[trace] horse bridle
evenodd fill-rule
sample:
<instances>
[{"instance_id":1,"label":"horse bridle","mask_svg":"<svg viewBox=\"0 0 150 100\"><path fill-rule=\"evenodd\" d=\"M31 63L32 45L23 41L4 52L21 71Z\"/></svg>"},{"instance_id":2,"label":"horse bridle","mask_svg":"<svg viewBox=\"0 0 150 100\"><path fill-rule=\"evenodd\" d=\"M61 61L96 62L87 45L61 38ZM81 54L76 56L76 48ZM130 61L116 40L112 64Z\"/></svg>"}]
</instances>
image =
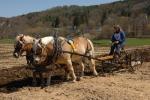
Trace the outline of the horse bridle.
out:
<instances>
[{"instance_id":1,"label":"horse bridle","mask_svg":"<svg viewBox=\"0 0 150 100\"><path fill-rule=\"evenodd\" d=\"M19 42L21 41L17 41L16 45L15 43L15 48L14 53L20 53L20 52L22 49L23 44L21 43Z\"/></svg>"}]
</instances>

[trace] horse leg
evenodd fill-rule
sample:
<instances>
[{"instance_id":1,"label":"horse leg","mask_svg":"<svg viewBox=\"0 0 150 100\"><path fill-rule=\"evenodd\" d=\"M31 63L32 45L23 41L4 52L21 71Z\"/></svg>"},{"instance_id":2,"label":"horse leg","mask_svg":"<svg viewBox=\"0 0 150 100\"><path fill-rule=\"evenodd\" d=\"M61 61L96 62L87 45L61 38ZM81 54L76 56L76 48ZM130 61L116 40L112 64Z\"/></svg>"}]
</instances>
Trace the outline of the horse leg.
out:
<instances>
[{"instance_id":1,"label":"horse leg","mask_svg":"<svg viewBox=\"0 0 150 100\"><path fill-rule=\"evenodd\" d=\"M37 84L36 76L37 72L35 71L33 71L33 78L32 82L33 86L36 86Z\"/></svg>"},{"instance_id":2,"label":"horse leg","mask_svg":"<svg viewBox=\"0 0 150 100\"><path fill-rule=\"evenodd\" d=\"M39 74L41 81L41 87L44 87L44 82L43 73L41 72L39 72Z\"/></svg>"},{"instance_id":3,"label":"horse leg","mask_svg":"<svg viewBox=\"0 0 150 100\"><path fill-rule=\"evenodd\" d=\"M30 59L27 53L26 58L26 59L28 66L30 64L30 60L28 59Z\"/></svg>"},{"instance_id":4,"label":"horse leg","mask_svg":"<svg viewBox=\"0 0 150 100\"><path fill-rule=\"evenodd\" d=\"M67 80L68 82L69 78L69 70L66 68L64 68L65 72L64 80Z\"/></svg>"},{"instance_id":5,"label":"horse leg","mask_svg":"<svg viewBox=\"0 0 150 100\"><path fill-rule=\"evenodd\" d=\"M51 83L51 74L52 76L51 72L49 72L47 77L46 86L49 86Z\"/></svg>"},{"instance_id":6,"label":"horse leg","mask_svg":"<svg viewBox=\"0 0 150 100\"><path fill-rule=\"evenodd\" d=\"M81 68L81 77L84 76L84 71L85 67L82 61L80 62L79 63L79 64Z\"/></svg>"},{"instance_id":7,"label":"horse leg","mask_svg":"<svg viewBox=\"0 0 150 100\"><path fill-rule=\"evenodd\" d=\"M91 68L93 72L93 73L96 77L98 74L95 67L95 60L91 59L90 58L91 62L91 66L92 64Z\"/></svg>"},{"instance_id":8,"label":"horse leg","mask_svg":"<svg viewBox=\"0 0 150 100\"><path fill-rule=\"evenodd\" d=\"M76 82L76 76L74 72L74 71L71 60L68 60L67 62L67 66L69 71L69 75L70 73L73 79L73 82Z\"/></svg>"}]
</instances>

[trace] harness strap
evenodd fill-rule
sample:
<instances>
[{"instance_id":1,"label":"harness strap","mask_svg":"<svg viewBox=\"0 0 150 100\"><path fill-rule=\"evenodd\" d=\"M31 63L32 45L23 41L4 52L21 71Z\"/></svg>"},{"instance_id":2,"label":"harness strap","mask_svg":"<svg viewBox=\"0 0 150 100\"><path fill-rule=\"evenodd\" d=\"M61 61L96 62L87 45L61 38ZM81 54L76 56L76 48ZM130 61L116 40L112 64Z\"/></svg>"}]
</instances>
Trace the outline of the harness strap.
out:
<instances>
[{"instance_id":1,"label":"harness strap","mask_svg":"<svg viewBox=\"0 0 150 100\"><path fill-rule=\"evenodd\" d=\"M67 40L67 42L71 47L73 50L74 53L76 48L76 46L75 48L74 41L72 40Z\"/></svg>"},{"instance_id":2,"label":"harness strap","mask_svg":"<svg viewBox=\"0 0 150 100\"><path fill-rule=\"evenodd\" d=\"M54 37L53 50L52 54L48 56L48 60L47 60L49 64L51 64L55 62L58 58L59 54L60 56L62 52L61 43L61 41L59 40L57 35L55 33Z\"/></svg>"}]
</instances>

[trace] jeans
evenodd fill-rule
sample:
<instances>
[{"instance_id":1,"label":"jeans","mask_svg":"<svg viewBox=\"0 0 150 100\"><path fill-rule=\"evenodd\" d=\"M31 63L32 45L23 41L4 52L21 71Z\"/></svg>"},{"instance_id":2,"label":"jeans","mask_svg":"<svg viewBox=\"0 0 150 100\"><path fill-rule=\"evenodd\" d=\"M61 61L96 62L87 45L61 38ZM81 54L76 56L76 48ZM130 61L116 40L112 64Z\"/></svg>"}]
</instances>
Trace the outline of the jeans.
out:
<instances>
[{"instance_id":1,"label":"jeans","mask_svg":"<svg viewBox=\"0 0 150 100\"><path fill-rule=\"evenodd\" d=\"M109 55L115 54L114 53L114 52L118 54L120 54L121 49L125 48L124 47L124 43L118 44L120 43L116 44L113 44L111 47L111 49Z\"/></svg>"}]
</instances>

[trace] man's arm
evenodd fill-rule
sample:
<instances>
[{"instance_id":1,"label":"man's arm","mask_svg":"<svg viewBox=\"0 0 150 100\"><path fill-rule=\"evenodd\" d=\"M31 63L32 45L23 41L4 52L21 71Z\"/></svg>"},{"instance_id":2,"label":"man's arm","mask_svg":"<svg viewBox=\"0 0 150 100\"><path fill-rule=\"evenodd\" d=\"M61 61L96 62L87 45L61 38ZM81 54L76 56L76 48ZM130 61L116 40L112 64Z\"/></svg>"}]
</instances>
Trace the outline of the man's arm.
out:
<instances>
[{"instance_id":1,"label":"man's arm","mask_svg":"<svg viewBox=\"0 0 150 100\"><path fill-rule=\"evenodd\" d=\"M114 44L118 44L120 42L116 40L114 35L113 35L111 40L112 42L112 46Z\"/></svg>"},{"instance_id":2,"label":"man's arm","mask_svg":"<svg viewBox=\"0 0 150 100\"><path fill-rule=\"evenodd\" d=\"M124 32L120 32L121 38L119 42L119 43L123 43L125 40L125 33Z\"/></svg>"}]
</instances>

